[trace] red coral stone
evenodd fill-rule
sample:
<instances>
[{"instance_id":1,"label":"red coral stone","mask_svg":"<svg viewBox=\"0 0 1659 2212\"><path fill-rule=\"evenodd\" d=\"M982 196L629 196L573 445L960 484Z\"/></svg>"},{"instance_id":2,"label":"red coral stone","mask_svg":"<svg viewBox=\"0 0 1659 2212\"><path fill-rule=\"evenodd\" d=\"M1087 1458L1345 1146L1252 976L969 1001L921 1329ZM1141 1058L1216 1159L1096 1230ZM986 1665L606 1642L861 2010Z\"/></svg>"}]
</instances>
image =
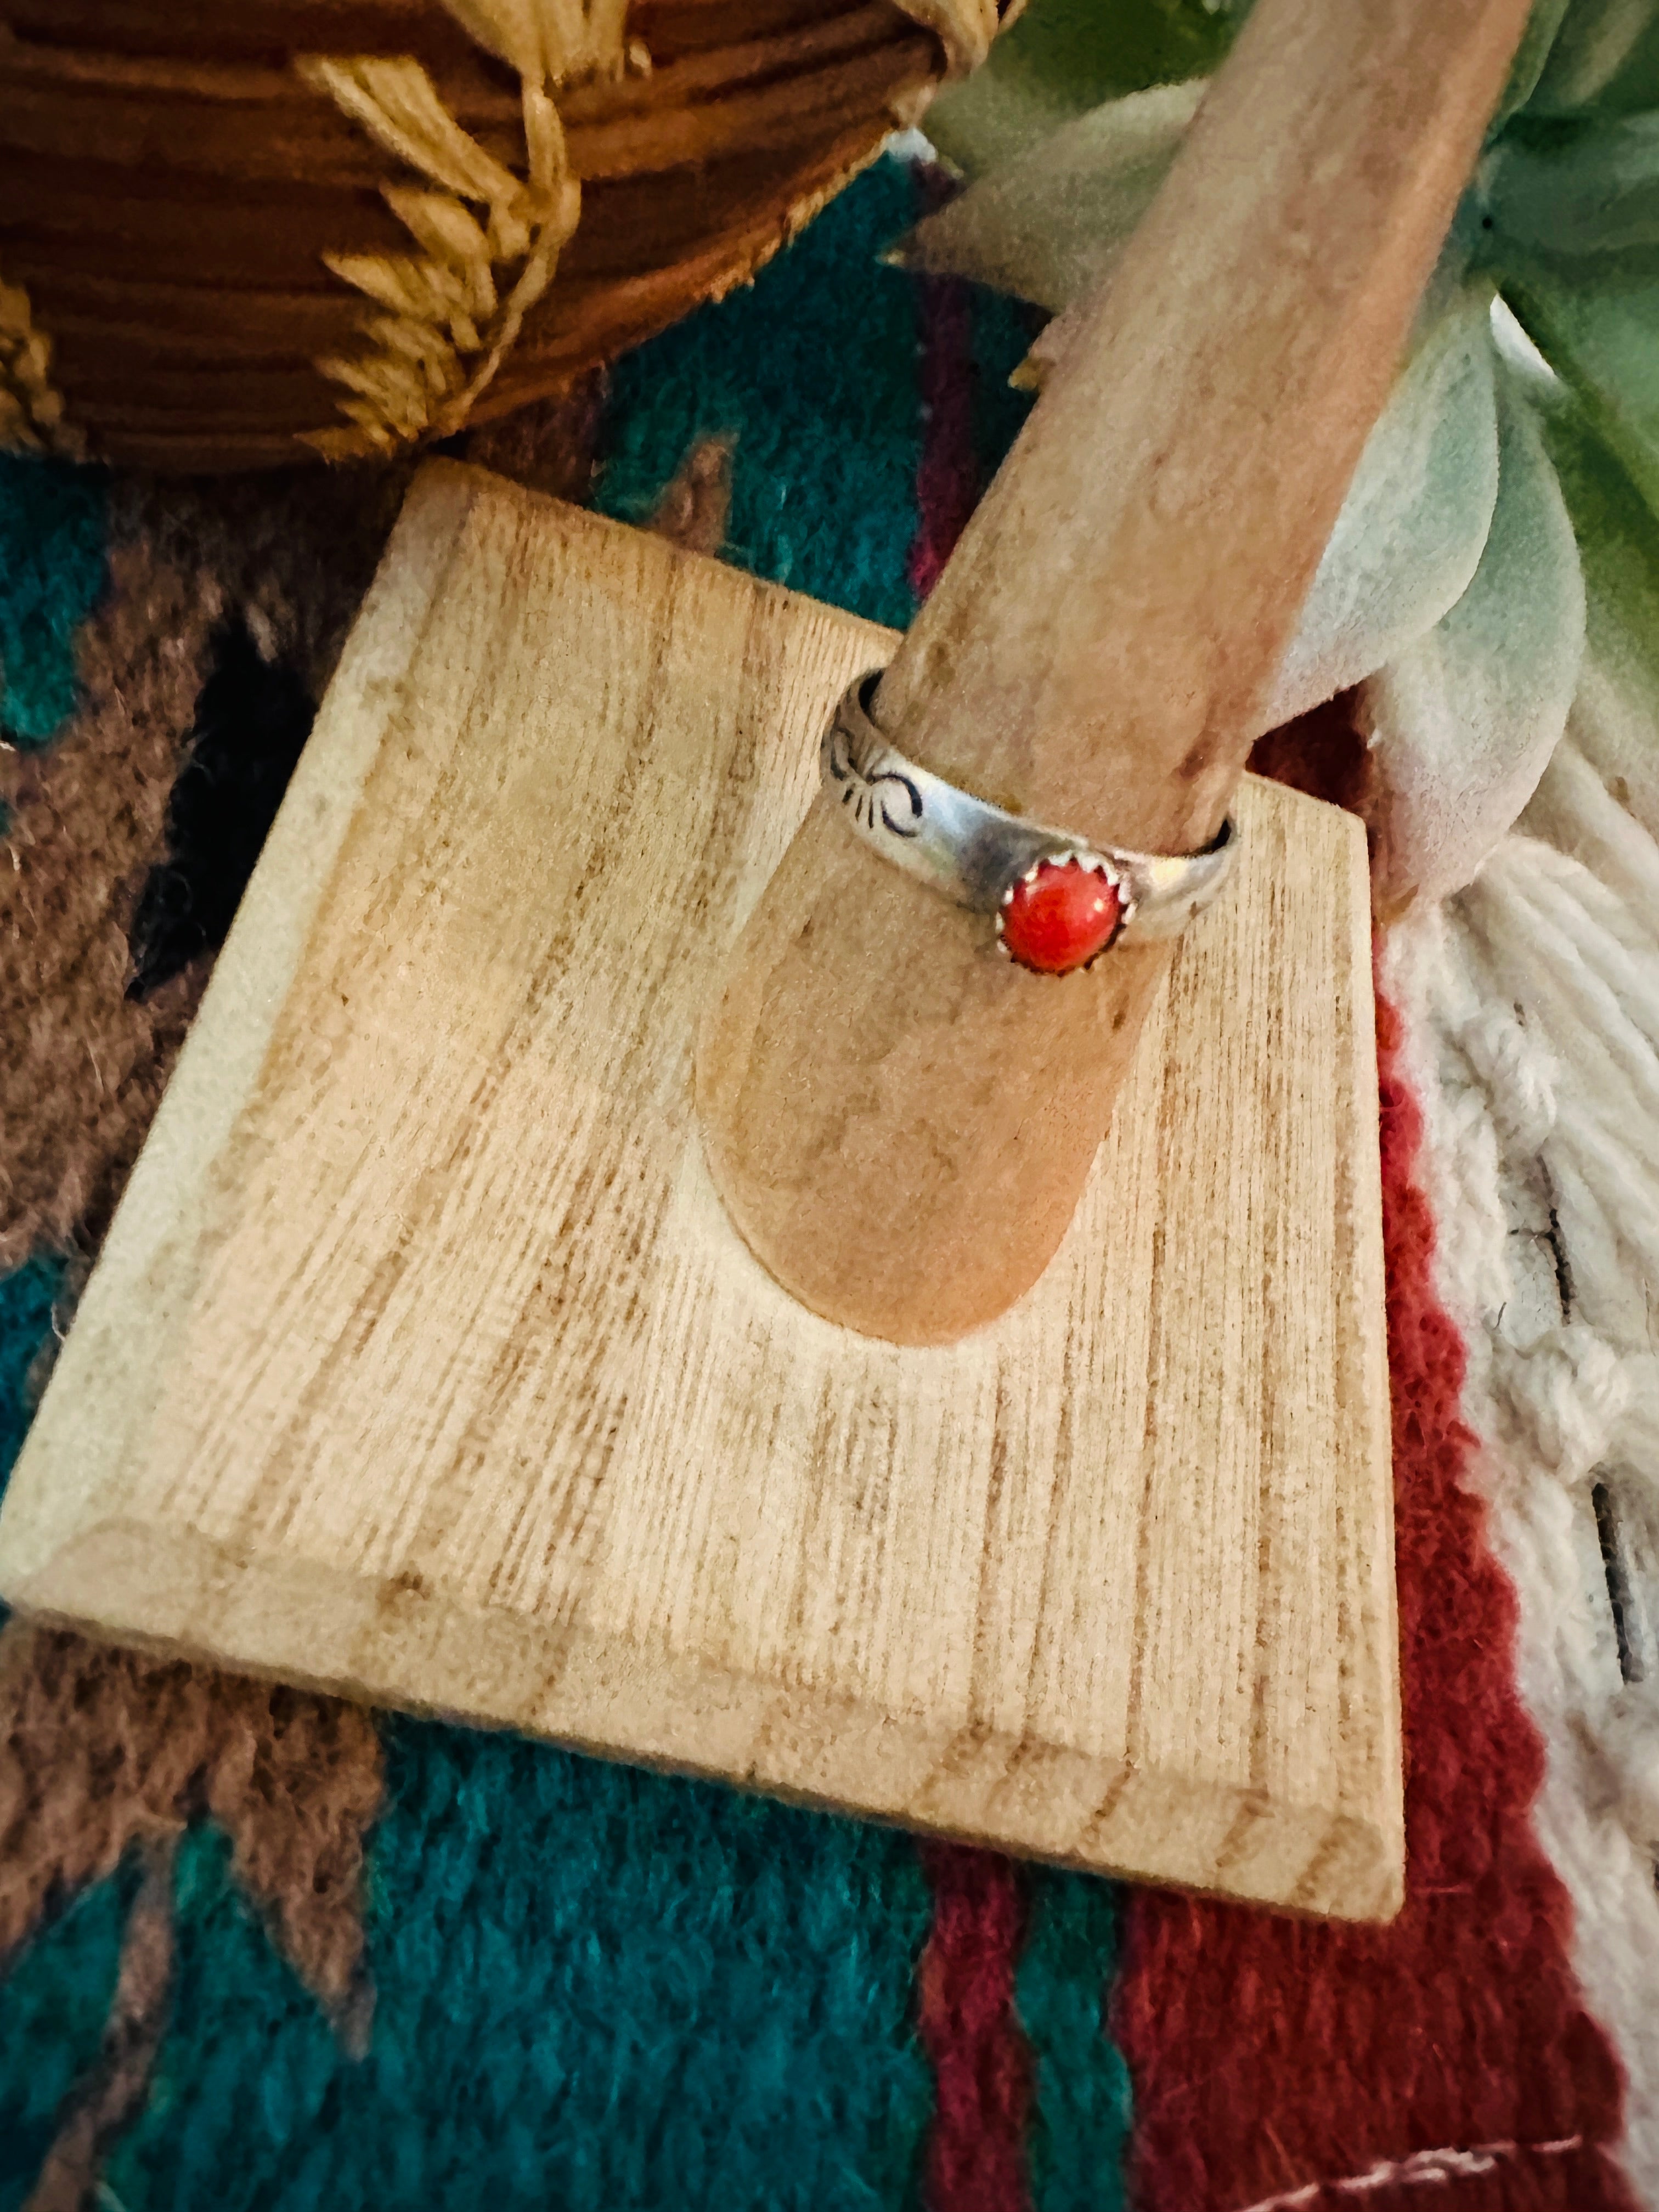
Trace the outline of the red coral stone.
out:
<instances>
[{"instance_id":1,"label":"red coral stone","mask_svg":"<svg viewBox=\"0 0 1659 2212\"><path fill-rule=\"evenodd\" d=\"M1017 883L1000 910L1000 933L1004 948L1018 963L1038 972L1060 975L1087 963L1109 943L1120 923L1124 904L1117 887L1102 867L1086 866L1073 856L1062 862L1044 861Z\"/></svg>"}]
</instances>

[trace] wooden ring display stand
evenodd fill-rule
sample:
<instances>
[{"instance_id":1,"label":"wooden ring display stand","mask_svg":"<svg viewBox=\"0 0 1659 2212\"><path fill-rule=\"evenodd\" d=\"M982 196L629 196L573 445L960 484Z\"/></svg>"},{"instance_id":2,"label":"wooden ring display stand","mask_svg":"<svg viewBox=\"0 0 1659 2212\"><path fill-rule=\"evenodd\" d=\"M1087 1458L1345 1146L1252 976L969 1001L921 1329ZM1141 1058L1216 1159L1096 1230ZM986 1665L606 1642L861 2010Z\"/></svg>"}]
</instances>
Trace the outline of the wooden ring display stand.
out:
<instances>
[{"instance_id":1,"label":"wooden ring display stand","mask_svg":"<svg viewBox=\"0 0 1659 2212\"><path fill-rule=\"evenodd\" d=\"M1009 805L1154 849L1202 844L1231 799L1245 836L1235 884L1175 951L1119 955L1059 986L1008 969L967 916L879 863L812 805L817 733L848 678L895 652L869 625L448 462L419 477L210 988L0 1512L0 1587L14 1604L102 1632L1104 1869L1337 1916L1387 1916L1403 1894L1401 1755L1367 894L1363 836L1351 817L1237 775L1250 730L1520 33L1525 0L1260 0L1173 178L887 676L882 712L907 751Z\"/></svg>"}]
</instances>

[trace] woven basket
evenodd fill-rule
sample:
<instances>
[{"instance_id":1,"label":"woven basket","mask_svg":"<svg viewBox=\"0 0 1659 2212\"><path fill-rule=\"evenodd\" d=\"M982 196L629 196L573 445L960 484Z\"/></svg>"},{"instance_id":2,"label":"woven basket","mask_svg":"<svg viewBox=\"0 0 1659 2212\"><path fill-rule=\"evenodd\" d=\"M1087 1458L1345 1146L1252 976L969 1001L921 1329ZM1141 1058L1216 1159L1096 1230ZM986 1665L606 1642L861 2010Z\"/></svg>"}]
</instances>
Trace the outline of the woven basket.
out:
<instances>
[{"instance_id":1,"label":"woven basket","mask_svg":"<svg viewBox=\"0 0 1659 2212\"><path fill-rule=\"evenodd\" d=\"M972 66L997 24L989 0L0 0L0 441L169 470L263 466L384 453L501 415L562 385L744 278L875 151L896 123L914 121L942 76Z\"/></svg>"}]
</instances>

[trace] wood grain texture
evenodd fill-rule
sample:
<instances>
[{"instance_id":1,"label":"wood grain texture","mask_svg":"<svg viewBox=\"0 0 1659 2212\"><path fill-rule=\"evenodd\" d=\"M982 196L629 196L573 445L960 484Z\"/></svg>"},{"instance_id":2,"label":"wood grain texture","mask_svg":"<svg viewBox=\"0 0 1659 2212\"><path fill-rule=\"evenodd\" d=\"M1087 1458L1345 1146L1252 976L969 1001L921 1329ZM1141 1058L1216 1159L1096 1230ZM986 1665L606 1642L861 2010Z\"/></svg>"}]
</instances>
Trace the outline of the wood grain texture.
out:
<instances>
[{"instance_id":1,"label":"wood grain texture","mask_svg":"<svg viewBox=\"0 0 1659 2212\"><path fill-rule=\"evenodd\" d=\"M902 753L1008 809L1097 842L1175 854L1202 849L1219 830L1302 604L1396 363L1528 15L1528 0L1256 0L1152 208L1118 258L879 686L875 717ZM753 1250L789 1290L828 1318L909 1344L981 1326L1005 1310L1048 1264L1079 1195L1164 965L1157 950L1115 953L1085 989L1032 994L1026 976L984 969L980 928L813 817L786 854L698 1045L698 1099L714 1178ZM880 1158L905 1203L872 1224L847 1214L841 1189L870 1158ZM856 1101L842 1140L804 1101ZM873 1007L846 978L880 969L894 980ZM947 1325L933 1291L947 1279L954 1291Z\"/></svg>"},{"instance_id":2,"label":"wood grain texture","mask_svg":"<svg viewBox=\"0 0 1659 2212\"><path fill-rule=\"evenodd\" d=\"M1327 1914L1386 1916L1401 1897L1401 1754L1368 915L1363 836L1351 817L1276 787L1245 784L1243 878L1181 945L1080 1207L1052 1268L996 1325L945 1350L902 1351L824 1323L776 1287L731 1229L705 1170L690 1099L691 1034L722 954L811 798L817 730L849 674L891 650L888 633L452 463L420 476L219 964L0 1512L0 1590L28 1611L392 1703L448 1711L1063 1861ZM848 1208L873 1215L893 1197L877 1165L846 1186Z\"/></svg>"}]
</instances>

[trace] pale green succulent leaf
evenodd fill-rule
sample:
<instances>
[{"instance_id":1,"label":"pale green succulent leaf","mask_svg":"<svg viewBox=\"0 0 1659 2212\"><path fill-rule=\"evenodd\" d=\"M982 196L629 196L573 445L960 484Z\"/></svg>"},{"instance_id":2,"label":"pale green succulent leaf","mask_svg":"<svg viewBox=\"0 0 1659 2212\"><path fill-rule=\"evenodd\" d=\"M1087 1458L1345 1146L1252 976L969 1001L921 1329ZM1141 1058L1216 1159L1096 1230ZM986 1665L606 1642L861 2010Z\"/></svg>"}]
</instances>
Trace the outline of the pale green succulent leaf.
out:
<instances>
[{"instance_id":1,"label":"pale green succulent leaf","mask_svg":"<svg viewBox=\"0 0 1659 2212\"><path fill-rule=\"evenodd\" d=\"M1659 534L1649 507L1570 393L1561 392L1540 413L1541 427L1577 533L1586 589L1586 669L1573 716L1577 742L1618 794L1621 786L1633 802L1641 794L1644 817L1659 818Z\"/></svg>"},{"instance_id":2,"label":"pale green succulent leaf","mask_svg":"<svg viewBox=\"0 0 1659 2212\"><path fill-rule=\"evenodd\" d=\"M1079 107L1063 88L996 69L1000 42L993 46L991 57L973 74L945 88L934 99L923 118L926 134L946 162L970 180L980 179L1036 148L1087 107Z\"/></svg>"},{"instance_id":3,"label":"pale green succulent leaf","mask_svg":"<svg viewBox=\"0 0 1659 2212\"><path fill-rule=\"evenodd\" d=\"M1505 276L1504 295L1547 362L1579 394L1594 423L1659 518L1659 278L1611 277L1595 286L1539 263Z\"/></svg>"},{"instance_id":4,"label":"pale green succulent leaf","mask_svg":"<svg viewBox=\"0 0 1659 2212\"><path fill-rule=\"evenodd\" d=\"M1492 521L1500 483L1495 361L1486 296L1468 295L1429 331L1397 381L1387 406L1370 433L1278 679L1263 726L1273 726L1358 683L1442 620L1463 596L1477 570Z\"/></svg>"},{"instance_id":5,"label":"pale green succulent leaf","mask_svg":"<svg viewBox=\"0 0 1659 2212\"><path fill-rule=\"evenodd\" d=\"M1397 653L1366 685L1363 701L1384 793L1376 815L1378 880L1387 897L1417 892L1439 897L1468 882L1528 800L1563 732L1579 679L1585 636L1584 587L1571 521L1532 410L1502 371L1498 379L1498 487L1491 529L1469 586L1437 625Z\"/></svg>"},{"instance_id":6,"label":"pale green succulent leaf","mask_svg":"<svg viewBox=\"0 0 1659 2212\"><path fill-rule=\"evenodd\" d=\"M1509 81L1488 131L1488 137L1495 136L1510 118L1526 106L1535 93L1571 0L1535 0L1510 71Z\"/></svg>"},{"instance_id":7,"label":"pale green succulent leaf","mask_svg":"<svg viewBox=\"0 0 1659 2212\"><path fill-rule=\"evenodd\" d=\"M1206 87L1201 78L1185 84L1153 88L1106 104L1062 126L1036 147L985 176L921 223L895 249L893 258L907 267L973 279L1057 312L1084 293L1111 264L1151 204L1173 161Z\"/></svg>"},{"instance_id":8,"label":"pale green succulent leaf","mask_svg":"<svg viewBox=\"0 0 1659 2212\"><path fill-rule=\"evenodd\" d=\"M1063 125L1127 94L1206 74L1218 64L1247 9L1243 3L1209 5L1206 0L1030 0L1023 15L994 41L987 61L974 75L942 90L928 110L923 128L939 150L969 178L977 179L1034 148Z\"/></svg>"},{"instance_id":9,"label":"pale green succulent leaf","mask_svg":"<svg viewBox=\"0 0 1659 2212\"><path fill-rule=\"evenodd\" d=\"M1531 114L1572 115L1594 108L1610 112L1632 112L1659 101L1659 0L1571 0L1527 105Z\"/></svg>"}]
</instances>

